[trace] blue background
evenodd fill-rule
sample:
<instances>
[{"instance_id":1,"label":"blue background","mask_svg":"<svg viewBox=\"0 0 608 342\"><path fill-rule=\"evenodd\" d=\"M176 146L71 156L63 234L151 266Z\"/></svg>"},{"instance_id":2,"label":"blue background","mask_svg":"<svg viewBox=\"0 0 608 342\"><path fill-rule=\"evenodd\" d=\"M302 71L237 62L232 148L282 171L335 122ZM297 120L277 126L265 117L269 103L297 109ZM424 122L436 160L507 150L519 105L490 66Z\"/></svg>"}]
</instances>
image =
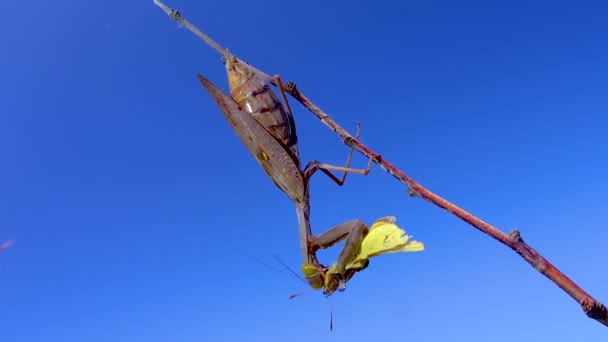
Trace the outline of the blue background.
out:
<instances>
[{"instance_id":1,"label":"blue background","mask_svg":"<svg viewBox=\"0 0 608 342\"><path fill-rule=\"evenodd\" d=\"M428 247L424 253L380 256L350 282L346 291L333 297L334 333L328 331L330 304L319 292L288 300L287 295L307 289L304 283L269 269L239 251L273 264L272 253L297 270L300 262L294 206L271 182L241 144L194 75L200 72L224 89L228 88L220 56L148 1L64 2L4 0L0 39L0 242L14 237L16 243L0 255L0 340L8 342L35 341L354 341L375 340L434 341L593 340L607 337L607 328L587 318L573 300L508 249L448 213L424 201L407 197L405 187L376 166L367 177L352 175L341 189L321 175L312 179L312 225L317 233L342 221L359 218L368 223L383 215L397 215L399 224ZM286 1L175 1L167 2L222 45L263 70L297 82L302 91L354 134L357 120L362 124L362 141L425 186L504 231L519 227L526 241L596 298L608 302L605 249L607 239L608 103L608 6L602 2L432 1L418 2ZM312 158L341 165L349 152L340 140L293 99L304 163ZM320 254L327 264L335 258L337 249ZM353 164L362 168L367 161L357 153Z\"/></svg>"}]
</instances>

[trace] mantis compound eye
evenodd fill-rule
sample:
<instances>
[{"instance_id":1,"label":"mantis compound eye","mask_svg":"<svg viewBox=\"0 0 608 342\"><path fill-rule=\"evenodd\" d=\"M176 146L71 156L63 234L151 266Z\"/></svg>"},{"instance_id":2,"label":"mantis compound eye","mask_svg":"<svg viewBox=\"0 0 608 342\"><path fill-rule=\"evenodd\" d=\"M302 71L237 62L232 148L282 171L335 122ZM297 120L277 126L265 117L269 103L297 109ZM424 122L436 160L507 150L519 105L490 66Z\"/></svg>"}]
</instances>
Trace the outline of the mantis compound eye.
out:
<instances>
[{"instance_id":1,"label":"mantis compound eye","mask_svg":"<svg viewBox=\"0 0 608 342\"><path fill-rule=\"evenodd\" d=\"M338 285L337 290L339 292L343 292L346 288L346 282L343 276L340 274L341 275L336 275L336 280L338 281Z\"/></svg>"}]
</instances>

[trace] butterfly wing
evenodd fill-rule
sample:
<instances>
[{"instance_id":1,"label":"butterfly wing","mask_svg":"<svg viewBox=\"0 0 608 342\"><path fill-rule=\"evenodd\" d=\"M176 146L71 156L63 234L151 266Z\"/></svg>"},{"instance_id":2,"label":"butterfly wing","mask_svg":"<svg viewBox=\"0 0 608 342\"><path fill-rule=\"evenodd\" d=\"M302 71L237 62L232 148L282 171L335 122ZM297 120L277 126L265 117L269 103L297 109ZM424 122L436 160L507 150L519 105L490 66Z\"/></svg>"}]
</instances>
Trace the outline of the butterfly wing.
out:
<instances>
[{"instance_id":1,"label":"butterfly wing","mask_svg":"<svg viewBox=\"0 0 608 342\"><path fill-rule=\"evenodd\" d=\"M355 257L352 262L347 265L346 269L353 268L362 267L366 260L382 254L406 252L424 251L424 245L420 242L410 240L410 236L401 228L396 225L394 217L378 219L370 228L368 234L362 242L359 252Z\"/></svg>"}]
</instances>

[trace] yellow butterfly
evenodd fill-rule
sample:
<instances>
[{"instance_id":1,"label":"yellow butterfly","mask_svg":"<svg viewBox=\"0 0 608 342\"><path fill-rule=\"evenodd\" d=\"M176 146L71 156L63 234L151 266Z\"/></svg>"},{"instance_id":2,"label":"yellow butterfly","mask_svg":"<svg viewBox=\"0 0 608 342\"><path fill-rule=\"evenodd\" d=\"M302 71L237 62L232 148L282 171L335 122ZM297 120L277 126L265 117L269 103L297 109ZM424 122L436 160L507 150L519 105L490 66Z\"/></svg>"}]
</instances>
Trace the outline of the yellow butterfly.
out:
<instances>
[{"instance_id":1,"label":"yellow butterfly","mask_svg":"<svg viewBox=\"0 0 608 342\"><path fill-rule=\"evenodd\" d=\"M346 265L346 269L355 268L362 268L368 259L383 254L390 253L413 252L423 251L424 247L423 243L416 241L410 240L411 236L406 234L405 230L399 227L395 223L397 219L393 216L389 216L378 219L370 228L368 232L361 244L360 249L351 261Z\"/></svg>"}]
</instances>

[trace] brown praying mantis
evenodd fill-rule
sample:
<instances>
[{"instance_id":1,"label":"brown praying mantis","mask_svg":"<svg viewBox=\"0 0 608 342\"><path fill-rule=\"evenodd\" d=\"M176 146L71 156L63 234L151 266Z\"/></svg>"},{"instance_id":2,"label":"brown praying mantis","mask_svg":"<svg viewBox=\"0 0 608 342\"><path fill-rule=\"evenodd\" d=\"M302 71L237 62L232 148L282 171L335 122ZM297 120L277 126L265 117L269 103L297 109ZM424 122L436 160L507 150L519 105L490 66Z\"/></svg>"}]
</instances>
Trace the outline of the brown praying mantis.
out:
<instances>
[{"instance_id":1,"label":"brown praying mantis","mask_svg":"<svg viewBox=\"0 0 608 342\"><path fill-rule=\"evenodd\" d=\"M335 166L314 160L308 163L304 169L300 169L300 163L295 122L284 91L285 86L277 74L274 78L284 103L284 107L268 84L267 76L249 65L240 61L202 32L191 24L177 11L169 8L157 0L153 1L173 19L177 21L223 55L227 70L230 90L232 97L228 96L209 80L199 74L197 77L216 103L239 138L275 184L280 189L295 203L298 220L300 246L303 261L302 270L309 284L315 289L324 288L324 294L329 295L335 291L344 289L344 285L354 274L367 266L367 262L358 268L345 269L345 265L355 256L368 228L359 219L342 223L315 237L312 233L309 219L310 211L309 180L314 173L320 170L331 178L338 185L343 185L347 174L354 173L368 175L374 158L370 158L366 170L349 168L353 150L351 149L346 166ZM328 248L346 238L345 244L331 271L316 259L316 250L323 248ZM345 172L339 180L330 170Z\"/></svg>"},{"instance_id":2,"label":"brown praying mantis","mask_svg":"<svg viewBox=\"0 0 608 342\"><path fill-rule=\"evenodd\" d=\"M237 135L274 183L295 203L299 226L299 234L303 263L302 270L310 285L316 289L324 288L324 294L329 295L335 291L344 289L344 284L358 271L364 268L344 270L344 266L353 258L361 243L367 228L360 219L342 223L315 237L312 233L309 217L310 211L309 178L320 169L339 185L344 184L347 173L356 173L366 175L371 169L371 158L365 170L349 168L352 153L351 149L346 166L336 166L319 162L315 160L309 162L305 168L301 169L294 121L292 115L287 113L270 87L260 78L246 69L234 65L235 60L229 55L226 63L231 86L233 98L229 97L210 81L200 74L196 76L216 103ZM345 244L339 255L335 270L331 272L316 259L316 251L321 248L328 248L345 238ZM248 96L234 98L242 88L249 88ZM330 170L344 171L344 176L339 180ZM256 119L259 115L266 121L264 125ZM260 109L251 113L242 108ZM269 132L274 132L278 138Z\"/></svg>"}]
</instances>

